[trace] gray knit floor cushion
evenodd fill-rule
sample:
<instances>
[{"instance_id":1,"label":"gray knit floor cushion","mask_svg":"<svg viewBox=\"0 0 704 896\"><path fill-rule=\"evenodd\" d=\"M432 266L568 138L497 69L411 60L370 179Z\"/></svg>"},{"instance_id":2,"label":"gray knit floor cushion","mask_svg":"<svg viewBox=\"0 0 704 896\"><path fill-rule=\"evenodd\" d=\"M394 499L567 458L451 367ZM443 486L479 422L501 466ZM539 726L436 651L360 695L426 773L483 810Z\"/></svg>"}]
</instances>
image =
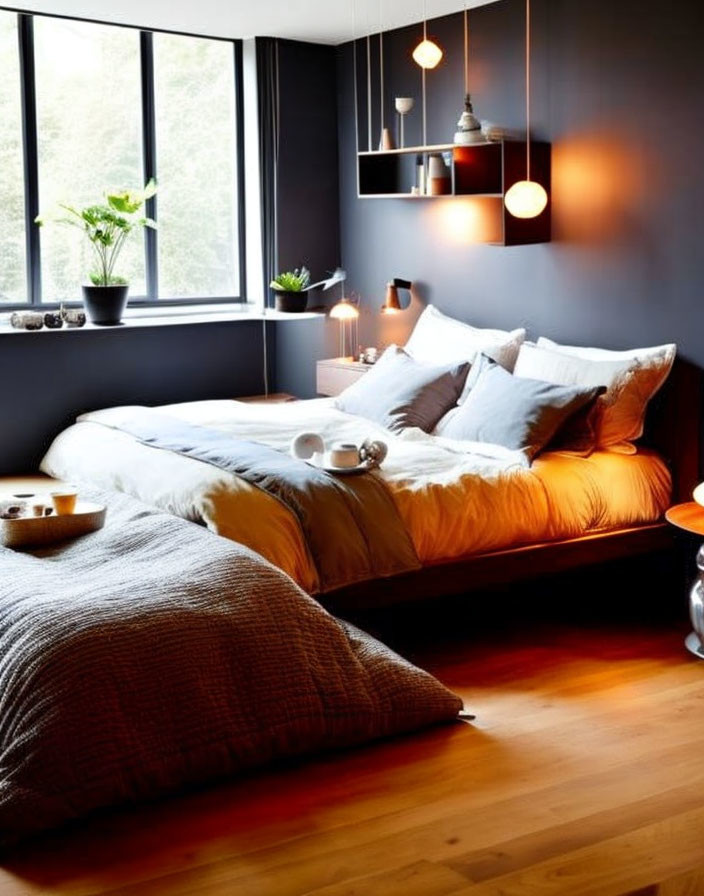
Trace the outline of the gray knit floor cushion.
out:
<instances>
[{"instance_id":1,"label":"gray knit floor cushion","mask_svg":"<svg viewBox=\"0 0 704 896\"><path fill-rule=\"evenodd\" d=\"M230 776L281 757L352 745L456 718L462 701L433 678L367 635L336 620L285 575L255 553L194 525L146 507L126 496L109 495L108 522L103 530L54 548L24 554L0 547L0 841L8 842L101 808L169 794L192 784Z\"/></svg>"}]
</instances>

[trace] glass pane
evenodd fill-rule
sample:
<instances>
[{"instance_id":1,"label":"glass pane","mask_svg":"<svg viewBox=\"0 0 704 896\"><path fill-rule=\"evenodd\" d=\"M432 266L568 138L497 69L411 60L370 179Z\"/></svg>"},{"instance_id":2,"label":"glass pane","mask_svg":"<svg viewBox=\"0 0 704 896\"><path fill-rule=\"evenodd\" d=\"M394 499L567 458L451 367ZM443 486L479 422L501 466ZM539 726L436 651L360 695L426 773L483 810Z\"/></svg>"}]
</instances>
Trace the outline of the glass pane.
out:
<instances>
[{"instance_id":1,"label":"glass pane","mask_svg":"<svg viewBox=\"0 0 704 896\"><path fill-rule=\"evenodd\" d=\"M188 297L239 297L238 244L236 205L236 148L233 46L228 42L155 33L154 38L157 166L159 190L157 198L160 296L165 298Z\"/></svg>"},{"instance_id":2,"label":"glass pane","mask_svg":"<svg viewBox=\"0 0 704 896\"><path fill-rule=\"evenodd\" d=\"M143 187L139 34L136 30L40 17L34 18L37 95L40 208L43 214L51 212L59 202L78 207L103 202L106 190ZM80 287L93 267L92 247L77 229L49 223L41 231L43 295L44 301L80 300ZM134 229L126 243L113 272L128 279L132 297L146 294L143 232Z\"/></svg>"},{"instance_id":3,"label":"glass pane","mask_svg":"<svg viewBox=\"0 0 704 896\"><path fill-rule=\"evenodd\" d=\"M0 11L0 195L2 199L0 206L0 303L27 303L25 264L24 183L21 123L21 101L17 23L17 14Z\"/></svg>"}]
</instances>

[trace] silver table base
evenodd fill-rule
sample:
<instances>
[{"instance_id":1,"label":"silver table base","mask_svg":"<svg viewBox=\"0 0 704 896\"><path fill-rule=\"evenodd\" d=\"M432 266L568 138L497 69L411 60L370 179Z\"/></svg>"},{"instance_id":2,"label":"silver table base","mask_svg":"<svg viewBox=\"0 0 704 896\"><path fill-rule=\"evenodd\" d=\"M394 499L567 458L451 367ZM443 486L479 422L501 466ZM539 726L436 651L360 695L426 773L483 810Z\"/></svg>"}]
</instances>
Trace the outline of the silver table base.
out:
<instances>
[{"instance_id":1,"label":"silver table base","mask_svg":"<svg viewBox=\"0 0 704 896\"><path fill-rule=\"evenodd\" d=\"M693 585L690 592L690 617L694 631L685 639L685 646L691 653L704 660L704 545L702 545L698 552L696 561L699 574L698 578Z\"/></svg>"}]
</instances>

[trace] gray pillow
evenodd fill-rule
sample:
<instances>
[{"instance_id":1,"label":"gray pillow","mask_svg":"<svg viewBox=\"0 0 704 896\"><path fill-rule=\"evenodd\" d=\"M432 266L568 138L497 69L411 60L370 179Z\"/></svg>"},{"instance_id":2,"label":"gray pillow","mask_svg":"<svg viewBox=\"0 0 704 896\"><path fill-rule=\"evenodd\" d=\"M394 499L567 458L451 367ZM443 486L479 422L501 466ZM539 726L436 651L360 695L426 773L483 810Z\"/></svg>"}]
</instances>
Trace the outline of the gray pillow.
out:
<instances>
[{"instance_id":1,"label":"gray pillow","mask_svg":"<svg viewBox=\"0 0 704 896\"><path fill-rule=\"evenodd\" d=\"M498 444L510 449L523 450L531 461L548 443L567 420L595 399L601 391L600 387L564 386L533 379L514 376L482 354L472 371L477 379L467 398L443 427L441 436L455 439Z\"/></svg>"},{"instance_id":2,"label":"gray pillow","mask_svg":"<svg viewBox=\"0 0 704 896\"><path fill-rule=\"evenodd\" d=\"M455 405L463 387L469 367L468 363L432 366L414 361L404 350L396 346L390 346L375 365L362 377L337 397L336 407L345 412L361 416L378 423L395 432L411 427L417 427L427 432L431 431L447 410Z\"/></svg>"}]
</instances>

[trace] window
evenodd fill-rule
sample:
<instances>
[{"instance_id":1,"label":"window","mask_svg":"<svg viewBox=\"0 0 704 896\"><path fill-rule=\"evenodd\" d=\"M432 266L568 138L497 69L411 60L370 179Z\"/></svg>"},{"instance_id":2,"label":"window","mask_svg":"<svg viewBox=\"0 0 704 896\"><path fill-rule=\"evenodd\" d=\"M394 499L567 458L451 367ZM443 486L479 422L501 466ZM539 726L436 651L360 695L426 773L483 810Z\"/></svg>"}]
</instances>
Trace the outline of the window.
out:
<instances>
[{"instance_id":1,"label":"window","mask_svg":"<svg viewBox=\"0 0 704 896\"><path fill-rule=\"evenodd\" d=\"M139 188L153 175L160 189L146 212L157 219L158 231L134 232L120 256L116 273L129 279L131 299L145 302L239 300L243 258L239 85L241 80L241 55L239 42L152 32L50 16L0 11L0 178L3 200L0 210L0 303L7 307L80 301L80 287L91 268L91 249L77 231L53 224L38 231L33 219L39 211L46 214L63 202L79 207L100 200L108 188Z\"/></svg>"},{"instance_id":2,"label":"window","mask_svg":"<svg viewBox=\"0 0 704 896\"><path fill-rule=\"evenodd\" d=\"M99 201L107 188L136 188L143 184L142 131L139 33L133 30L51 18L37 17L34 24L39 182L39 205L42 210L53 208L61 202L80 207ZM42 299L47 302L74 300L92 265L90 247L76 230L49 225L41 231ZM128 279L132 297L146 295L144 246L135 232L120 255L118 274Z\"/></svg>"},{"instance_id":3,"label":"window","mask_svg":"<svg viewBox=\"0 0 704 896\"><path fill-rule=\"evenodd\" d=\"M156 33L154 42L155 97L157 168L160 187L157 202L160 225L158 236L160 294L178 297L239 295L238 260L236 158L237 147L235 123L234 58L231 45L221 42Z\"/></svg>"},{"instance_id":4,"label":"window","mask_svg":"<svg viewBox=\"0 0 704 896\"><path fill-rule=\"evenodd\" d=\"M25 216L20 69L18 47L17 15L0 10L0 195L3 199L0 203L0 304L21 304L27 302L25 231Z\"/></svg>"}]
</instances>

